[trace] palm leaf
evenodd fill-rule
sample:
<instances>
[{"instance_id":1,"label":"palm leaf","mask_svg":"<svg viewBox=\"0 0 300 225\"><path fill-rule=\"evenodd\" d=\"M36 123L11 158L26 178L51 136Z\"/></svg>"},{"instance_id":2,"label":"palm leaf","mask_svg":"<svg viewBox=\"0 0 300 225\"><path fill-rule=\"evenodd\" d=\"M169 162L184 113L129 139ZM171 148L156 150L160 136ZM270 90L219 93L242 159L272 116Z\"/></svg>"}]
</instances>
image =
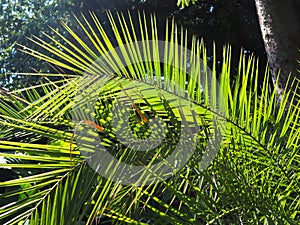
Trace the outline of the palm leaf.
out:
<instances>
[{"instance_id":1,"label":"palm leaf","mask_svg":"<svg viewBox=\"0 0 300 225\"><path fill-rule=\"evenodd\" d=\"M56 38L45 34L44 38L35 37L31 40L44 50L24 49L26 53L74 73L69 76L57 74L61 79L55 82L47 79L38 87L31 87L12 92L1 92L0 123L1 132L0 155L8 159L11 163L0 165L16 172L20 178L1 182L0 187L15 187L12 191L0 194L3 199L13 197L18 200L0 207L0 218L7 224L16 224L27 221L31 224L72 224L82 222L89 224L101 217L117 224L239 224L243 221L253 223L291 224L299 219L299 105L294 105L288 100L296 97L291 90L285 90L282 99L278 99L277 92L268 85L268 69L262 87L257 83L258 63L254 57L246 58L242 53L234 84L231 72L231 48L224 47L222 71L218 76L218 85L214 59L212 74L207 66L205 44L195 37L192 42L191 53L187 51L187 35L185 30L178 28L174 22L166 24L165 42L161 45L154 15L149 22L144 14L138 15L137 27L130 14L126 17L122 14L107 13L115 40L111 40L95 14L91 13L91 23L87 17L76 18L82 33L77 33L67 25L63 24L72 39L68 40L55 30ZM148 163L148 171L139 175L146 186L138 182L129 185L111 181L114 175L110 169L114 164L108 164L107 177L98 176L87 164L90 154L96 153L95 142L101 136L101 146L107 149L121 161L140 164ZM160 132L150 134L146 124L156 117L162 118L167 126L163 128L168 138L153 152L149 150L138 153L120 142L117 132L125 137L129 134L113 127L111 112L117 98L131 109L127 121L122 110L115 115L118 127L128 123L135 136L128 136L129 142L139 145L135 138L152 138L155 147L155 141L160 140ZM168 164L162 155L167 156L176 145L180 131L180 126L185 124L192 133L199 128L196 150L184 167L168 178L151 167L157 162L165 162L171 172L176 170L176 166ZM205 164L204 158L210 163L215 154L204 154L209 145L213 151L217 143L221 143L219 155L210 166ZM101 82L106 84L97 90L90 87ZM160 183L152 182L150 176L160 179ZM73 110L88 105L87 111ZM77 95L85 91L87 86L87 95ZM82 114L89 116L86 120L82 120ZM41 74L47 78L54 74ZM89 134L80 134L87 129ZM182 102L180 107L173 103ZM159 63L162 58L167 63ZM82 39L82 34L86 35L86 39Z\"/></svg>"}]
</instances>

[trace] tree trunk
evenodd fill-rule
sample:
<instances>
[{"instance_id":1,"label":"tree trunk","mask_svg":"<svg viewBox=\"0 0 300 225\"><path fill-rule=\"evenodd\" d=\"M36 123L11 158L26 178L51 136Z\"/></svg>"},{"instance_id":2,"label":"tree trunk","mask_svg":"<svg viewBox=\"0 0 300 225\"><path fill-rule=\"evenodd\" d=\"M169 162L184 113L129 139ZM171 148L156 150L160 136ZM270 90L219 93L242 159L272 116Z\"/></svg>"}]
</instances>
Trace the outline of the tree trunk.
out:
<instances>
[{"instance_id":1,"label":"tree trunk","mask_svg":"<svg viewBox=\"0 0 300 225\"><path fill-rule=\"evenodd\" d=\"M299 4L300 6L300 0L255 0L258 17L266 52L268 58L271 75L275 85L275 83L278 72L280 71L279 81L277 87L280 94L286 85L290 88L295 88L295 86L292 87L290 83L287 83L289 74L291 73L291 81L295 77L300 78L298 70L299 69L299 65L297 61L299 58L300 52L297 50L300 49L300 34L299 15L296 14L300 12ZM299 94L300 89L296 90Z\"/></svg>"}]
</instances>

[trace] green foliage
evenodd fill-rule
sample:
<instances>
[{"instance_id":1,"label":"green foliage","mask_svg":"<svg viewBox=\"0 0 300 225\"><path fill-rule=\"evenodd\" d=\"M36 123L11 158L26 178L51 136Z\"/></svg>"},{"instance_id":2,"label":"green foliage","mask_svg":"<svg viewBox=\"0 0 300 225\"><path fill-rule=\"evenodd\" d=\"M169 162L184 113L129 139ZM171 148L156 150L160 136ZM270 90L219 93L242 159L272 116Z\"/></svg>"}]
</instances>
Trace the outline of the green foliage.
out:
<instances>
[{"instance_id":1,"label":"green foliage","mask_svg":"<svg viewBox=\"0 0 300 225\"><path fill-rule=\"evenodd\" d=\"M193 4L195 4L196 0L178 0L177 3L177 5L182 7L183 9L185 6L189 6L190 2Z\"/></svg>"},{"instance_id":2,"label":"green foliage","mask_svg":"<svg viewBox=\"0 0 300 225\"><path fill-rule=\"evenodd\" d=\"M24 0L19 1L15 0L2 0L0 6L0 56L0 82L1 86L13 87L15 88L23 86L25 82L27 86L38 82L22 78L20 81L20 77L15 75L11 76L10 73L21 72L28 72L29 67L33 71L38 70L44 72L48 72L51 68L38 60L20 53L21 52L16 50L18 49L17 43L25 45L29 47L33 44L27 40L27 37L40 36L43 31L49 30L48 26L59 27L60 19L66 19L70 18L71 12L75 9L80 10L83 1L55 0L44 0L40 1Z\"/></svg>"},{"instance_id":3,"label":"green foliage","mask_svg":"<svg viewBox=\"0 0 300 225\"><path fill-rule=\"evenodd\" d=\"M120 56L113 54L106 58L104 65L92 63L112 49L115 42L120 46L139 40L153 40L154 46L146 45L141 49L132 45L130 51L123 49L122 56L125 60L139 56L141 51L158 53L155 47L160 37L156 25L155 17L151 17L149 22L143 14L138 17L139 25L134 28L131 16L126 17L121 14L114 16L108 11L108 15L114 39L108 37L108 33L92 12L90 22L84 17L77 21L80 29L74 32L67 24L63 24L65 31L52 30L56 35L45 35L43 39L33 38L36 47L23 50L28 54L67 70L74 74L55 74L62 79L52 82L49 78L54 74L28 74L28 76L45 76L45 82L39 87L29 87L13 91L1 90L0 119L0 155L11 161L1 167L9 167L18 174L18 178L0 182L0 187L15 188L0 194L0 219L6 224L23 224L27 221L31 224L90 224L98 218L119 224L299 224L300 218L299 121L300 109L299 105L288 104L288 98L294 99L292 90L285 90L279 104L277 93L268 84L268 70L262 85L257 84L258 70L258 63L253 56L247 57L241 53L237 74L231 74L231 51L229 47L223 49L222 69L218 77L227 114L215 114L215 105L210 103L205 96L217 97L215 82L209 89L201 90L193 82L187 74L168 65L161 65L152 61L141 62L124 68L114 74L115 78L106 84L101 91L95 109L94 119L98 126L105 127L103 132L91 127L90 132L103 138L101 143L122 159L133 153L125 146L117 145L118 140L111 127L110 111L114 97L123 90L130 92L132 83L138 88L144 102L137 102L140 112L150 117L157 113L170 127L172 134L179 135L176 125L179 120L176 110L171 104L148 92L149 85L166 91L169 102L181 96L172 84L178 84L190 97L197 113L195 117L182 116L179 122L196 123L202 128L198 135L202 138L190 161L179 172L169 179L148 186L124 185L99 176L88 166L86 157L81 155L77 144L74 139L74 125L70 113L74 103L74 97L82 82L89 83L83 75L87 72L94 74L111 73L110 68L116 68ZM216 135L215 125L211 120L212 113L218 122L225 122L226 126L218 156L206 171L202 170L201 159L209 132ZM173 23L165 28L165 40L185 47L187 42L185 32ZM203 74L207 74L206 50L203 41L193 38L191 52L203 59ZM136 131L136 135L146 137L142 117L136 113L131 118L131 128ZM178 55L179 63L186 63L186 57L180 57L175 47L163 54L168 59ZM160 160L157 154L147 151L141 156L150 157L150 164L155 160ZM212 78L216 79L216 57L213 58ZM171 135L167 142L171 148L175 140ZM5 200L12 197L19 199L9 204ZM67 31L73 37L65 40L63 35ZM87 146L92 149L93 141L86 139ZM157 153L170 150L159 147ZM196 75L197 65L193 71ZM86 35L83 42L82 34ZM65 41L64 46L59 40ZM36 91L41 88L44 92ZM201 66L200 61L195 64Z\"/></svg>"}]
</instances>

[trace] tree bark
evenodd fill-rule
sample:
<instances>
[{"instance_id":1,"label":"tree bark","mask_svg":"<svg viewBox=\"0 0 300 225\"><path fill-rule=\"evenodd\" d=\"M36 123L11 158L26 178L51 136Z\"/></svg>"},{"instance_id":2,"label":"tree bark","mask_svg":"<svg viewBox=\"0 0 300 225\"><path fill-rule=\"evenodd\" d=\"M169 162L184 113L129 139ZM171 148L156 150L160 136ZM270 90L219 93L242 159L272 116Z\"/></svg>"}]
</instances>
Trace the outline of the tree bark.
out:
<instances>
[{"instance_id":1,"label":"tree bark","mask_svg":"<svg viewBox=\"0 0 300 225\"><path fill-rule=\"evenodd\" d=\"M292 82L287 83L290 72L291 74L292 81L294 77L300 78L300 73L296 70L300 68L297 59L299 59L300 52L298 50L300 47L300 35L299 14L300 10L299 5L300 5L299 0L255 0L257 12L263 39L273 82L274 85L279 71L280 72L278 84L276 87L280 95L287 84L289 88L296 88L290 83ZM300 90L293 89L299 94Z\"/></svg>"}]
</instances>

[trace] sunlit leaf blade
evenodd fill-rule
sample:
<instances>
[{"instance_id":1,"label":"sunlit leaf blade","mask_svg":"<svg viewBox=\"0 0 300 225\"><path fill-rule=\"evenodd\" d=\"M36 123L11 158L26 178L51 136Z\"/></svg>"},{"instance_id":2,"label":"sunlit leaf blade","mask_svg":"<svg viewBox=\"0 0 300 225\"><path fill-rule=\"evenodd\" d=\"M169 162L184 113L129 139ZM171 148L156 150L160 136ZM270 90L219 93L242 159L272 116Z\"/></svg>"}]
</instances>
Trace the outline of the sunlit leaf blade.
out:
<instances>
[{"instance_id":1,"label":"sunlit leaf blade","mask_svg":"<svg viewBox=\"0 0 300 225\"><path fill-rule=\"evenodd\" d=\"M239 65L231 65L231 47L224 47L221 72L217 74L216 68L217 58L214 50L211 74L207 60L206 50L203 41L194 37L191 43L191 53L187 52L188 34L172 21L166 23L164 39L163 51L159 51L161 38L154 15L149 17L142 13L134 16L107 12L112 31L107 31L94 13L76 19L78 30L65 23L64 28L72 38L68 39L60 32L54 29L55 36L31 37L40 50L24 48L24 52L68 71L68 75L58 73L59 81L51 81L52 74L26 74L30 76L41 75L46 79L39 86L23 88L12 92L0 88L0 156L5 158L5 163L1 162L0 167L15 174L14 178L1 181L0 186L4 191L0 193L0 224L24 224L26 220L31 224L91 224L97 220L101 222L111 221L115 224L237 224L241 221L251 224L292 224L300 219L299 125L300 107L292 100L298 98L293 90L285 90L280 100L276 91L270 87L267 68L263 84L258 84L258 63L254 56L241 55ZM123 184L98 175L88 164L87 156L82 154L85 150L90 154L100 149L109 151L121 161L147 166L148 172L139 177L146 182L150 174L160 178L160 182L144 186ZM176 144L182 125L196 131L199 125L198 140L195 152L182 169L167 179L150 166L159 161L164 162ZM93 97L98 97L91 107L80 113L90 115L91 120L77 121L71 116L74 105L89 104ZM211 164L204 166L202 159L211 156L205 151L210 144L212 148L220 141L220 152ZM74 102L80 88L93 86L95 80L104 84L101 88L82 96ZM138 140L149 138L153 141L144 152L133 151L129 144L139 145ZM148 129L148 124L157 116L167 125L152 132ZM116 118L119 129L112 126L112 110L117 98L122 101ZM129 118L124 118L122 104L130 108ZM116 134L118 130L129 142L122 144ZM101 137L101 148L95 145L96 137ZM107 167L107 172L112 178L114 169ZM127 123L132 134L123 130ZM88 130L88 135L79 135L83 129ZM160 143L162 133L167 133L166 138ZM78 140L83 140L84 149L80 148ZM169 164L170 170L176 170L176 165ZM220 106L226 107L222 114L218 110ZM108 32L112 32L114 40L109 37ZM161 58L168 63L158 63ZM233 73L232 67L237 67L237 72ZM215 129L221 124L226 124L220 129ZM217 135L222 131L222 139Z\"/></svg>"}]
</instances>

